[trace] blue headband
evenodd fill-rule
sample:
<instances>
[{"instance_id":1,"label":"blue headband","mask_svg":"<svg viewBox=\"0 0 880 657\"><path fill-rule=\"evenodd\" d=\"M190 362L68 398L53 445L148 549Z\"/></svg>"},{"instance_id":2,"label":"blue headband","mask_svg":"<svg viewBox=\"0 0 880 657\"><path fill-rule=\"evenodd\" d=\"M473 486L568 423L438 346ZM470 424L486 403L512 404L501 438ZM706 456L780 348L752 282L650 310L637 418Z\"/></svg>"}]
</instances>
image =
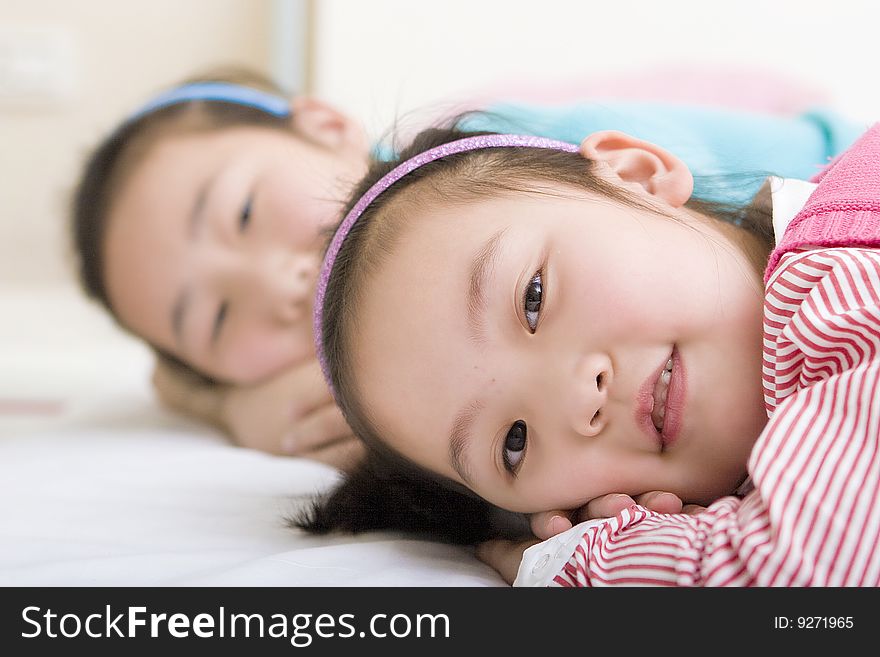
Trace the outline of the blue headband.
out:
<instances>
[{"instance_id":1,"label":"blue headband","mask_svg":"<svg viewBox=\"0 0 880 657\"><path fill-rule=\"evenodd\" d=\"M129 117L128 122L137 120L157 110L173 105L193 101L218 101L253 107L280 118L290 116L291 112L288 99L250 87L224 82L199 82L180 86L157 95Z\"/></svg>"}]
</instances>

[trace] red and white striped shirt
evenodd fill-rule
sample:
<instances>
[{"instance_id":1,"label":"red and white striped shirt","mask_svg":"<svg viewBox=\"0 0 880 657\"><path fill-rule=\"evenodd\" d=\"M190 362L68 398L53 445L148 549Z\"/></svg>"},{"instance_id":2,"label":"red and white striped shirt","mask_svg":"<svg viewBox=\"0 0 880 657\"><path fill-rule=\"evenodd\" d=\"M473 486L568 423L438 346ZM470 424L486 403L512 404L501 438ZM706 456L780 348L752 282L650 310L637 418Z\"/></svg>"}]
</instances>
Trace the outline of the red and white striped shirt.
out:
<instances>
[{"instance_id":1,"label":"red and white striped shirt","mask_svg":"<svg viewBox=\"0 0 880 657\"><path fill-rule=\"evenodd\" d=\"M747 468L754 488L743 498L725 496L697 515L658 514L635 504L614 518L585 522L526 551L515 585L591 586L622 585L711 586L880 586L880 248L880 175L864 176L865 169L880 168L880 128L874 127L852 149L856 155L835 162L777 247L767 273L764 315L764 390L769 419L751 454ZM810 242L803 235L825 235Z\"/></svg>"}]
</instances>

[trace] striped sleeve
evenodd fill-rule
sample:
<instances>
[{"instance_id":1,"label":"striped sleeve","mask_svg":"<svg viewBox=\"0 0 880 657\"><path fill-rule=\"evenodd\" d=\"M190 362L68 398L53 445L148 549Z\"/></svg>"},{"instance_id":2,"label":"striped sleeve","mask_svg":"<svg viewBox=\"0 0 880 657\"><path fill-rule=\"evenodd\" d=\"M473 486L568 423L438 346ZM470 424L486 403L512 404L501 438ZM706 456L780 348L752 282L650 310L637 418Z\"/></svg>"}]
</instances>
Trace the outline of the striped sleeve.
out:
<instances>
[{"instance_id":1,"label":"striped sleeve","mask_svg":"<svg viewBox=\"0 0 880 657\"><path fill-rule=\"evenodd\" d=\"M724 497L697 516L657 514L635 505L609 521L586 523L568 560L542 583L559 586L636 585L704 586L880 586L880 357L880 251L838 248L787 253L768 282L765 310L764 376L765 402L771 417L752 451L748 469L755 488L746 498Z\"/></svg>"}]
</instances>

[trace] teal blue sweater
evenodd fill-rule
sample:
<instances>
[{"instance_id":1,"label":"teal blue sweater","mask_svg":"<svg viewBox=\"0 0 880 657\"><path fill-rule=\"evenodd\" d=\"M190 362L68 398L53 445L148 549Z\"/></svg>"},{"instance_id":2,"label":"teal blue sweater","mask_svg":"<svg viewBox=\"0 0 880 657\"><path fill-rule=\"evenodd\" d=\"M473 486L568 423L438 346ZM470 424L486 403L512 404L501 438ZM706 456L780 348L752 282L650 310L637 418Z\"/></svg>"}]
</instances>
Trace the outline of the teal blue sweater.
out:
<instances>
[{"instance_id":1,"label":"teal blue sweater","mask_svg":"<svg viewBox=\"0 0 880 657\"><path fill-rule=\"evenodd\" d=\"M460 124L462 129L539 135L579 144L591 132L608 129L619 130L661 146L678 156L688 165L695 177L694 196L707 200L744 204L752 198L767 175L809 179L832 158L847 148L866 128L825 109L817 109L798 116L786 116L717 108L642 102L593 103L547 106L523 104L495 104L485 112L469 116Z\"/></svg>"}]
</instances>

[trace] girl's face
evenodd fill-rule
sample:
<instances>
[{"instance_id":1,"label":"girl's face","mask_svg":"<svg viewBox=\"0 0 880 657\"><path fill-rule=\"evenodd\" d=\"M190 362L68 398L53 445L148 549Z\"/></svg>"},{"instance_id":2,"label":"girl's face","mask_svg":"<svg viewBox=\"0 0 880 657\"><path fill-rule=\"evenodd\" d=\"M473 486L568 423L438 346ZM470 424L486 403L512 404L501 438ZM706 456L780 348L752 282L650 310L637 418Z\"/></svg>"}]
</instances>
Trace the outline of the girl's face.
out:
<instances>
[{"instance_id":1,"label":"girl's face","mask_svg":"<svg viewBox=\"0 0 880 657\"><path fill-rule=\"evenodd\" d=\"M602 494L666 490L689 502L704 503L733 491L743 479L749 451L766 421L762 393L762 279L721 228L682 208L668 208L677 220L559 186L559 195L518 194L455 206L416 210L407 220L394 251L366 285L354 345L359 391L368 413L390 445L420 465L460 482L497 506L522 512L575 508Z\"/></svg>"},{"instance_id":2,"label":"girl's face","mask_svg":"<svg viewBox=\"0 0 880 657\"><path fill-rule=\"evenodd\" d=\"M366 151L324 148L278 130L243 127L165 138L150 149L124 182L111 210L104 248L107 287L111 303L123 324L152 343L213 377L241 383L253 382L280 371L312 353L311 309L314 281L320 258L321 231L335 220L350 185L358 179L366 167Z\"/></svg>"}]
</instances>

